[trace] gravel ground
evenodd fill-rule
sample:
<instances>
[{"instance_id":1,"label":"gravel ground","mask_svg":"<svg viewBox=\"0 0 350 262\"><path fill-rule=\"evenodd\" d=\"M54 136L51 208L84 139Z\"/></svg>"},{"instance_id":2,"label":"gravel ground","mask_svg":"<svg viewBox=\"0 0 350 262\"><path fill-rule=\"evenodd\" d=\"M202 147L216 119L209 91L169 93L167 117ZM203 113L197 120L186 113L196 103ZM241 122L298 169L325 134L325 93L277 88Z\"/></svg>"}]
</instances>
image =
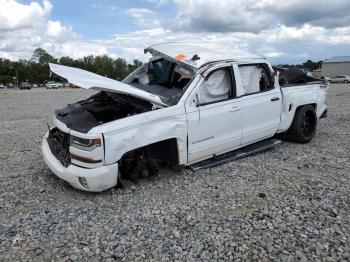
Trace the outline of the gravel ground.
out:
<instances>
[{"instance_id":1,"label":"gravel ground","mask_svg":"<svg viewBox=\"0 0 350 262\"><path fill-rule=\"evenodd\" d=\"M214 168L193 173L185 169L180 172L162 170L159 177L144 180L137 186L130 184L124 189L114 189L96 194L75 190L65 182L55 177L44 164L40 152L41 141L54 110L91 94L80 90L32 90L28 91L0 90L0 249L0 261L26 260L30 261L105 260L135 261L140 260L162 261L167 260L212 260L229 261L254 260L297 261L316 260L331 261L350 261L350 166L349 162L350 146L350 86L338 84L331 87L328 94L329 117L319 122L317 135L310 144L303 145L285 142L271 150Z\"/></svg>"}]
</instances>

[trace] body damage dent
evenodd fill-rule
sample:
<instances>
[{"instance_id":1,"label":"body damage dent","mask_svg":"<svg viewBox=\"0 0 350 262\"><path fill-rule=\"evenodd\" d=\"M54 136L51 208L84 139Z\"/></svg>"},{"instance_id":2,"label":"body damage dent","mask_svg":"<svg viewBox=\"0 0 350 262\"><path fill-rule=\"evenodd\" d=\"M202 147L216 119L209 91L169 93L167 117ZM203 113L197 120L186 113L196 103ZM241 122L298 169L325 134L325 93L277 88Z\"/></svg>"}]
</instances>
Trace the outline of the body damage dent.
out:
<instances>
[{"instance_id":1,"label":"body damage dent","mask_svg":"<svg viewBox=\"0 0 350 262\"><path fill-rule=\"evenodd\" d=\"M147 145L173 138L177 139L179 164L185 164L187 161L187 149L186 144L187 128L187 124L185 115L180 115L165 119L159 121L144 125L137 126L113 132L107 133L104 136L107 155L106 153L105 165L113 164L120 160L124 154Z\"/></svg>"}]
</instances>

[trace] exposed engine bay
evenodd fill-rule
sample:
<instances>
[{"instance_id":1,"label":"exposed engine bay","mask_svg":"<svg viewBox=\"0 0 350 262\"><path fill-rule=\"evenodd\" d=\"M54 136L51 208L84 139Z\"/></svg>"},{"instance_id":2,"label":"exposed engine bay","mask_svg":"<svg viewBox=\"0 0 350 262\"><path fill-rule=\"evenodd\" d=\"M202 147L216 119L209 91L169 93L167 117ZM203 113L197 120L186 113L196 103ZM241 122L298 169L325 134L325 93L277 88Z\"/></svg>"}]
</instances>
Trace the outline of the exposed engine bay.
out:
<instances>
[{"instance_id":1,"label":"exposed engine bay","mask_svg":"<svg viewBox=\"0 0 350 262\"><path fill-rule=\"evenodd\" d=\"M93 128L99 125L123 118L152 110L153 106L151 103L131 96L109 92L105 92L103 91L92 96L84 100L66 106L65 108L55 111L56 118L66 124L68 128L72 129L79 132L86 133Z\"/></svg>"}]
</instances>

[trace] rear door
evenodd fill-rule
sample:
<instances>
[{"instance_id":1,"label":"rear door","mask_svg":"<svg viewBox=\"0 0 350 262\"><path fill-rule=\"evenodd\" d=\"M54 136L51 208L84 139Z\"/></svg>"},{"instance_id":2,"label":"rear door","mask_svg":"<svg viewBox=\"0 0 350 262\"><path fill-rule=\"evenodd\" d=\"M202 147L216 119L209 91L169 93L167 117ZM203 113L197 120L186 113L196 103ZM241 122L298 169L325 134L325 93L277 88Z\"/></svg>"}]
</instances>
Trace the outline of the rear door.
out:
<instances>
[{"instance_id":1,"label":"rear door","mask_svg":"<svg viewBox=\"0 0 350 262\"><path fill-rule=\"evenodd\" d=\"M282 102L282 95L279 88L275 88L274 85L273 77L269 68L266 64L254 64L250 65L243 65L239 66L239 70L241 76L244 93L242 97L241 104L243 111L242 145L250 144L272 136L277 132L280 121Z\"/></svg>"},{"instance_id":2,"label":"rear door","mask_svg":"<svg viewBox=\"0 0 350 262\"><path fill-rule=\"evenodd\" d=\"M236 100L235 80L232 66L215 69L209 74L192 93L186 103L186 110L188 126L188 162L193 162L212 157L214 155L233 150L240 145L242 129L242 110L240 101Z\"/></svg>"}]
</instances>

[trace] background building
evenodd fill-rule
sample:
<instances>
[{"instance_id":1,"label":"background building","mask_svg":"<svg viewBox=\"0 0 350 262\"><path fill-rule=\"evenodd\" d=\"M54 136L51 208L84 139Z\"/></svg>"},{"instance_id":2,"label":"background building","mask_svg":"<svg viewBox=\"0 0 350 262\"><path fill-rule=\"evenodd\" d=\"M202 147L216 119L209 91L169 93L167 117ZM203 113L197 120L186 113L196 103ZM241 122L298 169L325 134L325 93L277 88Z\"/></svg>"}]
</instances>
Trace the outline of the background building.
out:
<instances>
[{"instance_id":1,"label":"background building","mask_svg":"<svg viewBox=\"0 0 350 262\"><path fill-rule=\"evenodd\" d=\"M335 57L325 60L322 64L322 75L325 76L333 77L339 75L350 75L350 56L343 56L339 57Z\"/></svg>"}]
</instances>

